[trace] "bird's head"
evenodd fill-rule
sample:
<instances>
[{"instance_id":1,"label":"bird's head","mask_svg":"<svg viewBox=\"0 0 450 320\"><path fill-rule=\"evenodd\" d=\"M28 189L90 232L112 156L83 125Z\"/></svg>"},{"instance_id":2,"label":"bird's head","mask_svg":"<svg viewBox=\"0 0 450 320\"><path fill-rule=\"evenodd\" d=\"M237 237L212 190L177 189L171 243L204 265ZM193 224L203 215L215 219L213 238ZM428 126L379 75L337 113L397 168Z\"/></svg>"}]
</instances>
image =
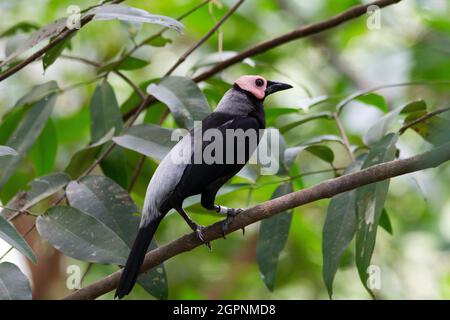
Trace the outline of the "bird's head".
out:
<instances>
[{"instance_id":1,"label":"bird's head","mask_svg":"<svg viewBox=\"0 0 450 320\"><path fill-rule=\"evenodd\" d=\"M237 79L234 84L240 88L240 89L252 94L255 98L259 100L263 100L269 95L276 92L292 88L291 85L280 82L276 82L267 80L263 77L258 75L244 75Z\"/></svg>"}]
</instances>

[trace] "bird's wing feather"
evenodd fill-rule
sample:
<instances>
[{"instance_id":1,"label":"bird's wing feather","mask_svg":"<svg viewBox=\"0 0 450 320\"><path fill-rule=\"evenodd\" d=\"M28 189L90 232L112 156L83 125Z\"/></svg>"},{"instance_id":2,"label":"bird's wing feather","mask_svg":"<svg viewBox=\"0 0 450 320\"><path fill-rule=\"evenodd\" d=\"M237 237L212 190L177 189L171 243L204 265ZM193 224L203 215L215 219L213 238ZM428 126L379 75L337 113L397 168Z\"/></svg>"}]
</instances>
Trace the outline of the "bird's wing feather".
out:
<instances>
[{"instance_id":1,"label":"bird's wing feather","mask_svg":"<svg viewBox=\"0 0 450 320\"><path fill-rule=\"evenodd\" d=\"M245 149L244 161L236 164L236 159L231 163L226 163L226 154L227 150L224 150L224 154L222 163L217 163L207 164L203 162L199 163L192 162L186 166L182 176L174 191L174 196L180 201L191 195L202 193L205 188L220 178L225 178L224 182L241 170L257 146L252 147L246 144ZM258 120L250 116L233 117L225 121L225 117L221 116L222 124L218 125L217 118L212 117L203 121L203 131L212 128L217 128L224 136L227 129L237 130L235 129L242 129L244 133L249 129L255 130L257 137L257 142L259 142L259 132L260 126ZM203 141L202 151L212 143L212 141ZM243 153L244 151L234 149L235 158L238 150ZM226 148L225 135L223 148Z\"/></svg>"}]
</instances>

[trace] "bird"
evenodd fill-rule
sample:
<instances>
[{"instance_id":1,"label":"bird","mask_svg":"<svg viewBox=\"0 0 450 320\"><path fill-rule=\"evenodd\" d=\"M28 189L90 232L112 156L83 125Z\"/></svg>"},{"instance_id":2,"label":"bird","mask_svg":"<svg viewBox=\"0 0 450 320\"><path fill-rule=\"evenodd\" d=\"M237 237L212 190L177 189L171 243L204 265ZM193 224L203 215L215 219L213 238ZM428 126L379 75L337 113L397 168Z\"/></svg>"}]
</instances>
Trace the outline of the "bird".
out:
<instances>
[{"instance_id":1,"label":"bird","mask_svg":"<svg viewBox=\"0 0 450 320\"><path fill-rule=\"evenodd\" d=\"M216 194L223 185L241 170L256 148L261 138L261 132L266 127L263 103L266 97L276 92L292 88L289 84L267 80L263 77L258 75L243 75L236 80L219 102L215 110L207 116L174 146L159 164L148 185L145 198L138 232L124 267L122 268L121 277L114 297L120 299L130 293L137 279L140 268L152 239L161 221L168 212L173 209L177 211L195 233L199 239L211 249L210 245L204 238L202 232L204 227L193 221L183 209L183 201L193 195L201 194L201 205L208 210L227 215L222 224L222 233L224 237L229 224L236 215L243 211L242 209L229 208L215 203ZM216 149L210 152L216 161L208 162L200 156L200 161L195 157L210 148L215 140L200 139L205 136L208 131L225 136L216 146L222 146L224 151L220 154ZM256 134L256 142L252 143L246 136L250 137L250 133ZM234 133L233 140L227 141L226 136L230 131ZM235 142L244 136L244 143L240 146ZM230 141L234 143L230 149Z\"/></svg>"}]
</instances>

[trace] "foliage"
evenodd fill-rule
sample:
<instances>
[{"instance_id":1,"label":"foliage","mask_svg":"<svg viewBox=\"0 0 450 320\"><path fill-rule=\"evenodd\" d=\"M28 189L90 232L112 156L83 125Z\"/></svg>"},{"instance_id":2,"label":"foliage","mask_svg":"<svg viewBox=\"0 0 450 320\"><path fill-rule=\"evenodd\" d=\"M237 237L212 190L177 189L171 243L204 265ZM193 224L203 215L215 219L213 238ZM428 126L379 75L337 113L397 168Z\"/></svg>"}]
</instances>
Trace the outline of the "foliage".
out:
<instances>
[{"instance_id":1,"label":"foliage","mask_svg":"<svg viewBox=\"0 0 450 320\"><path fill-rule=\"evenodd\" d=\"M0 237L38 266L47 256L33 249L18 230L23 216L33 219L40 239L64 255L64 264L94 265L84 281L94 282L124 264L137 230L146 187L158 163L175 143L170 138L177 128L190 128L210 113L236 77L242 74L263 74L266 78L294 84L295 89L265 101L268 134L280 133L279 171L271 177L261 174L262 164L248 165L219 191L218 201L232 207L247 207L315 184L325 179L353 172L448 143L450 120L447 111L410 125L439 108L447 107L450 67L448 58L450 2L446 1L445 8L421 7L420 3L401 3L397 10L383 9L382 29L367 30L363 18L338 27L320 37L297 41L245 60L199 83L194 82L194 76L256 42L287 32L297 26L298 21L313 22L338 13L360 1L319 1L314 7L307 2L297 5L288 1L250 1L229 20L171 75L163 76L180 54L196 43L234 3L223 0L224 7L217 6L218 1L194 11L181 22L175 18L197 5L198 1L176 2L172 1L146 2L129 0L124 4L107 4L86 10L82 17L94 15L94 19L44 53L38 72L25 69L0 83L0 198L3 210L0 214ZM440 213L449 205L448 165L429 173L432 178L416 173L417 185L406 179L379 182L340 194L331 199L286 211L261 222L259 228L250 228L243 238L231 236L225 241L215 242L213 252L197 250L149 270L139 278L140 287L130 298L215 298L293 298L354 297L380 296L389 298L430 297L408 295L408 274L395 263L409 263L405 252L416 248L408 241L418 235L431 237L436 244L432 249L449 259L448 230L442 233ZM66 19L61 19L70 1L55 1L41 6L35 17L24 17L18 13L26 6L18 2L5 9L15 22L1 27L0 38L10 48L15 40L22 40L0 63L1 72L12 68L44 43L53 41L66 31ZM30 281L13 263L0 261L0 298L31 299ZM189 231L177 215L168 215L157 234L159 242L165 243ZM185 200L185 206L202 225L218 220L199 206L199 196ZM387 271L381 289L369 287L368 268L375 263ZM402 10L414 11L413 22L395 20ZM432 297L450 298L450 285L446 283ZM399 52L407 52L399 68L393 58ZM434 281L438 284L450 275L448 268ZM141 110L147 94L153 97L148 108ZM401 284L397 290L387 283L392 279ZM433 190L433 195L421 190L422 183ZM80 1L87 8L96 2ZM158 246L153 240L150 251Z\"/></svg>"}]
</instances>

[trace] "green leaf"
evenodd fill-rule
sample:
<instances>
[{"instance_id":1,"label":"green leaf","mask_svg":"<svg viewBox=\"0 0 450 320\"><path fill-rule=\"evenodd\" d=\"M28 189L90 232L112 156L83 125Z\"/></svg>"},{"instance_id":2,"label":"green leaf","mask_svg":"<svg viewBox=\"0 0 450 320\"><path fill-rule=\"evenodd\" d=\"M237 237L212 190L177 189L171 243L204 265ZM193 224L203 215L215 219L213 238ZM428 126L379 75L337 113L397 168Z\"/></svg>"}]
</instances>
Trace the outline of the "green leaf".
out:
<instances>
[{"instance_id":1,"label":"green leaf","mask_svg":"<svg viewBox=\"0 0 450 320\"><path fill-rule=\"evenodd\" d=\"M103 176L89 176L82 178L79 182L71 180L66 189L66 194L70 205L97 219L112 230L130 247L133 243L140 219L136 214L139 210L132 200L128 193L117 184L108 178Z\"/></svg>"},{"instance_id":2,"label":"green leaf","mask_svg":"<svg viewBox=\"0 0 450 320\"><path fill-rule=\"evenodd\" d=\"M370 290L367 286L367 269L370 265L372 255L375 245L377 229L389 188L389 180L386 180L361 187L356 190L356 205L358 222L356 236L356 263L361 280L366 289ZM372 147L361 169L363 169L395 159L396 151L395 145L398 139L398 134L389 134Z\"/></svg>"},{"instance_id":3,"label":"green leaf","mask_svg":"<svg viewBox=\"0 0 450 320\"><path fill-rule=\"evenodd\" d=\"M0 34L0 38L13 36L14 35L20 32L24 33L28 33L32 31L40 29L39 28L39 26L33 23L24 21L25 22L20 22L14 25L6 30L2 33Z\"/></svg>"},{"instance_id":4,"label":"green leaf","mask_svg":"<svg viewBox=\"0 0 450 320\"><path fill-rule=\"evenodd\" d=\"M39 176L52 172L53 170L56 159L58 145L58 141L56 129L52 119L49 119L37 141L34 144L30 151L30 155L34 165L36 175Z\"/></svg>"},{"instance_id":5,"label":"green leaf","mask_svg":"<svg viewBox=\"0 0 450 320\"><path fill-rule=\"evenodd\" d=\"M18 210L26 210L30 208L36 204L41 201L62 189L67 184L71 181L69 177L66 173L56 172L58 173L53 173L46 176L34 179L30 184L30 190L26 191L19 192L15 197L8 202L8 207ZM3 215L7 218L9 216Z\"/></svg>"},{"instance_id":6,"label":"green leaf","mask_svg":"<svg viewBox=\"0 0 450 320\"><path fill-rule=\"evenodd\" d=\"M42 59L44 72L48 69L49 65L50 66L54 63L61 54L66 47L70 46L70 42L72 38L76 33L77 32L74 32L68 37L64 39L57 44L52 48L45 53Z\"/></svg>"},{"instance_id":7,"label":"green leaf","mask_svg":"<svg viewBox=\"0 0 450 320\"><path fill-rule=\"evenodd\" d=\"M128 128L119 136L114 137L113 141L117 144L123 147L140 153L157 160L162 160L176 143L178 141L172 141L171 138L174 130L161 127L156 125L147 124L143 124Z\"/></svg>"},{"instance_id":8,"label":"green leaf","mask_svg":"<svg viewBox=\"0 0 450 320\"><path fill-rule=\"evenodd\" d=\"M381 227L387 232L391 235L393 235L393 230L391 221L387 212L385 208L383 208L380 218L379 225Z\"/></svg>"},{"instance_id":9,"label":"green leaf","mask_svg":"<svg viewBox=\"0 0 450 320\"><path fill-rule=\"evenodd\" d=\"M388 113L389 109L385 100L384 97L378 94L372 92L365 94L358 97L355 100L359 101L365 104L370 106L374 106L380 110L384 113Z\"/></svg>"},{"instance_id":10,"label":"green leaf","mask_svg":"<svg viewBox=\"0 0 450 320\"><path fill-rule=\"evenodd\" d=\"M102 176L88 176L81 179L79 182L73 181L67 186L66 191L67 197L70 205L93 217L105 225L130 248L131 248L135 239L139 224L140 218L137 214L138 209L128 193L118 185L106 177ZM161 264L139 277L139 283L141 283L141 279L146 290L159 299L163 299L167 298L167 280L164 266ZM153 240L150 249L154 250L157 246Z\"/></svg>"},{"instance_id":11,"label":"green leaf","mask_svg":"<svg viewBox=\"0 0 450 320\"><path fill-rule=\"evenodd\" d=\"M10 156L14 156L18 155L17 151L7 146L0 145L0 156L5 156L9 155Z\"/></svg>"},{"instance_id":12,"label":"green leaf","mask_svg":"<svg viewBox=\"0 0 450 320\"><path fill-rule=\"evenodd\" d=\"M56 82L54 81L50 81L43 84L37 85L32 87L30 91L20 98L16 103L13 109L25 106L28 106L39 101L47 96L51 93L57 92L59 90Z\"/></svg>"},{"instance_id":13,"label":"green leaf","mask_svg":"<svg viewBox=\"0 0 450 320\"><path fill-rule=\"evenodd\" d=\"M305 148L305 150L311 153L322 160L331 164L334 160L334 154L331 148L328 147L323 145L313 145Z\"/></svg>"},{"instance_id":14,"label":"green leaf","mask_svg":"<svg viewBox=\"0 0 450 320\"><path fill-rule=\"evenodd\" d=\"M46 83L32 87L30 91L19 99L11 110L10 110L3 115L0 127L0 144L5 144L18 126L20 122L23 118L31 105L36 102L44 98L51 93L58 90L57 84L54 80Z\"/></svg>"},{"instance_id":15,"label":"green leaf","mask_svg":"<svg viewBox=\"0 0 450 320\"><path fill-rule=\"evenodd\" d=\"M275 279L279 257L287 241L292 218L292 214L293 210L289 210L278 214L265 220L261 221L257 246L257 259L262 278L267 288L271 291L274 289ZM272 199L277 198L286 194L293 192L292 184L286 183L279 186L272 195Z\"/></svg>"},{"instance_id":16,"label":"green leaf","mask_svg":"<svg viewBox=\"0 0 450 320\"><path fill-rule=\"evenodd\" d=\"M123 187L128 187L129 174L126 157L123 149L119 147L115 147L105 159L101 161L100 166L102 170L105 175L111 178L118 183Z\"/></svg>"},{"instance_id":17,"label":"green leaf","mask_svg":"<svg viewBox=\"0 0 450 320\"><path fill-rule=\"evenodd\" d=\"M20 270L17 266L11 263L7 262L0 263L0 300L32 300L32 293L30 284L27 278Z\"/></svg>"},{"instance_id":18,"label":"green leaf","mask_svg":"<svg viewBox=\"0 0 450 320\"><path fill-rule=\"evenodd\" d=\"M122 117L113 89L106 80L98 85L91 100L90 106L91 124L91 141L97 141L103 137L112 129L117 133L121 132L123 127ZM123 150L119 148L115 148L100 164L103 171L108 177L110 177L124 187L128 186L128 178L126 160ZM107 148L109 144L104 147Z\"/></svg>"},{"instance_id":19,"label":"green leaf","mask_svg":"<svg viewBox=\"0 0 450 320\"><path fill-rule=\"evenodd\" d=\"M115 94L113 89L107 81L104 81L97 86L90 102L91 128L91 141L96 142L103 138L113 127L115 130L115 135L122 131L123 126L122 119Z\"/></svg>"},{"instance_id":20,"label":"green leaf","mask_svg":"<svg viewBox=\"0 0 450 320\"><path fill-rule=\"evenodd\" d=\"M357 222L356 211L356 191L353 190L334 196L331 200L328 208L323 230L322 252L323 258L323 278L331 299L333 292L333 283L335 275L338 269L341 257L355 235ZM359 171L365 159L365 157L360 157L347 168L344 174L348 174Z\"/></svg>"},{"instance_id":21,"label":"green leaf","mask_svg":"<svg viewBox=\"0 0 450 320\"><path fill-rule=\"evenodd\" d=\"M105 136L95 143L87 147L76 152L72 157L68 165L64 171L68 174L74 179L78 177L87 170L92 163L99 155L102 149L104 144L111 140L114 133L114 129L111 129Z\"/></svg>"},{"instance_id":22,"label":"green leaf","mask_svg":"<svg viewBox=\"0 0 450 320\"><path fill-rule=\"evenodd\" d=\"M149 63L148 61L137 58L135 57L129 56L117 66L117 69L122 70L133 70L142 68L148 65Z\"/></svg>"},{"instance_id":23,"label":"green leaf","mask_svg":"<svg viewBox=\"0 0 450 320\"><path fill-rule=\"evenodd\" d=\"M19 155L12 157L0 157L0 188L6 183L19 165L27 153L31 148L41 133L51 114L56 98L56 94L52 93L41 100L33 104L20 123L8 140L6 144L17 151Z\"/></svg>"},{"instance_id":24,"label":"green leaf","mask_svg":"<svg viewBox=\"0 0 450 320\"><path fill-rule=\"evenodd\" d=\"M138 93L134 90L133 91L127 99L122 105L120 109L122 113L124 113L128 112L134 108L141 102L141 98ZM152 79L143 82L139 84L139 87L144 93L149 84L156 82L160 79ZM148 111L153 109L154 107L153 106L146 111Z\"/></svg>"},{"instance_id":25,"label":"green leaf","mask_svg":"<svg viewBox=\"0 0 450 320\"><path fill-rule=\"evenodd\" d=\"M260 167L256 164L246 164L236 175L249 181L253 183L256 183L260 175Z\"/></svg>"},{"instance_id":26,"label":"green leaf","mask_svg":"<svg viewBox=\"0 0 450 320\"><path fill-rule=\"evenodd\" d=\"M173 29L179 32L183 30L184 26L178 21L172 18L164 16L151 14L145 10L127 6L122 4L104 4L104 5L96 7L90 10L89 13L95 14L94 20L110 20L117 19L122 21L126 21L146 23L161 25L162 26Z\"/></svg>"},{"instance_id":27,"label":"green leaf","mask_svg":"<svg viewBox=\"0 0 450 320\"><path fill-rule=\"evenodd\" d=\"M61 18L43 27L34 33L28 38L15 50L10 54L0 63L0 67L4 65L8 64L21 54L43 41L50 38L54 37L66 28L66 24L67 20L66 18Z\"/></svg>"},{"instance_id":28,"label":"green leaf","mask_svg":"<svg viewBox=\"0 0 450 320\"><path fill-rule=\"evenodd\" d=\"M436 146L441 145L450 141L450 119L438 116L435 116L420 122L410 127L424 139L430 143ZM405 119L405 124L406 124L424 115L427 112L422 112L418 112L412 113Z\"/></svg>"},{"instance_id":29,"label":"green leaf","mask_svg":"<svg viewBox=\"0 0 450 320\"><path fill-rule=\"evenodd\" d=\"M265 114L267 123L268 122L274 122L274 120L280 116L288 114L296 113L300 112L298 108L284 108L278 107L280 108L265 108Z\"/></svg>"},{"instance_id":30,"label":"green leaf","mask_svg":"<svg viewBox=\"0 0 450 320\"><path fill-rule=\"evenodd\" d=\"M109 228L104 224L91 216L75 208L66 206L56 206L48 209L45 214L38 217L36 221L36 226L39 234L49 242L54 247L66 255L79 260L97 263L113 264L124 265L129 249L125 242L117 236L115 232Z\"/></svg>"},{"instance_id":31,"label":"green leaf","mask_svg":"<svg viewBox=\"0 0 450 320\"><path fill-rule=\"evenodd\" d=\"M400 115L401 114L409 114L414 112L423 111L427 110L427 105L425 101L420 99L419 100L413 101L401 107Z\"/></svg>"},{"instance_id":32,"label":"green leaf","mask_svg":"<svg viewBox=\"0 0 450 320\"><path fill-rule=\"evenodd\" d=\"M168 110L166 106L160 102L156 102L152 107L147 109L143 120L144 123L153 124L161 124L161 121L165 115L166 111Z\"/></svg>"},{"instance_id":33,"label":"green leaf","mask_svg":"<svg viewBox=\"0 0 450 320\"><path fill-rule=\"evenodd\" d=\"M341 144L344 145L343 139L339 136L333 135L317 135L319 136L314 136L314 137L304 141L299 145L311 145L323 143L328 142L336 142Z\"/></svg>"},{"instance_id":34,"label":"green leaf","mask_svg":"<svg viewBox=\"0 0 450 320\"><path fill-rule=\"evenodd\" d=\"M34 263L38 262L37 261L32 249L25 240L15 228L0 214L0 238L2 239L12 246L24 255Z\"/></svg>"},{"instance_id":35,"label":"green leaf","mask_svg":"<svg viewBox=\"0 0 450 320\"><path fill-rule=\"evenodd\" d=\"M210 112L208 104L205 97L195 82L188 78L177 76L170 76L165 78L158 84L150 84L146 91L158 100L167 105L171 112L175 120L179 126L190 129L194 126L194 121L199 121L206 117Z\"/></svg>"},{"instance_id":36,"label":"green leaf","mask_svg":"<svg viewBox=\"0 0 450 320\"><path fill-rule=\"evenodd\" d=\"M426 103L422 100L418 100L406 104L397 108L380 118L367 132L364 137L364 142L368 145L372 145L376 143L382 139L391 127L393 122L399 114L405 114L416 111L421 110L426 110Z\"/></svg>"},{"instance_id":37,"label":"green leaf","mask_svg":"<svg viewBox=\"0 0 450 320\"><path fill-rule=\"evenodd\" d=\"M54 173L49 175L37 178L30 183L30 188L28 191L19 193L8 203L8 207L18 210L26 210L30 208L39 202L43 200L57 192L70 182L70 179L68 175L64 173Z\"/></svg>"},{"instance_id":38,"label":"green leaf","mask_svg":"<svg viewBox=\"0 0 450 320\"><path fill-rule=\"evenodd\" d=\"M295 121L280 128L280 132L284 134L285 133L289 131L298 126L311 121L319 119L332 119L332 114L329 112L320 112L302 117L302 119Z\"/></svg>"},{"instance_id":39,"label":"green leaf","mask_svg":"<svg viewBox=\"0 0 450 320\"><path fill-rule=\"evenodd\" d=\"M306 145L295 147L291 147L286 149L284 153L284 159L286 168L290 169L298 156L304 151L308 151L315 156L328 163L332 164L334 160L334 153L330 147L323 145L318 145L314 144L312 145Z\"/></svg>"},{"instance_id":40,"label":"green leaf","mask_svg":"<svg viewBox=\"0 0 450 320\"><path fill-rule=\"evenodd\" d=\"M119 63L116 61L111 62L99 68L97 72L99 74L106 72L108 72L114 70L132 70L139 69L145 67L150 64L148 63L150 62L135 57L129 56Z\"/></svg>"},{"instance_id":41,"label":"green leaf","mask_svg":"<svg viewBox=\"0 0 450 320\"><path fill-rule=\"evenodd\" d=\"M13 109L2 117L0 124L0 144L5 144L19 124L23 117L26 113L27 110L24 108Z\"/></svg>"},{"instance_id":42,"label":"green leaf","mask_svg":"<svg viewBox=\"0 0 450 320\"><path fill-rule=\"evenodd\" d=\"M155 37L145 42L146 45L149 45L155 47L163 47L168 44L171 44L173 41L169 38L167 38L161 35L157 36L159 37Z\"/></svg>"}]
</instances>

